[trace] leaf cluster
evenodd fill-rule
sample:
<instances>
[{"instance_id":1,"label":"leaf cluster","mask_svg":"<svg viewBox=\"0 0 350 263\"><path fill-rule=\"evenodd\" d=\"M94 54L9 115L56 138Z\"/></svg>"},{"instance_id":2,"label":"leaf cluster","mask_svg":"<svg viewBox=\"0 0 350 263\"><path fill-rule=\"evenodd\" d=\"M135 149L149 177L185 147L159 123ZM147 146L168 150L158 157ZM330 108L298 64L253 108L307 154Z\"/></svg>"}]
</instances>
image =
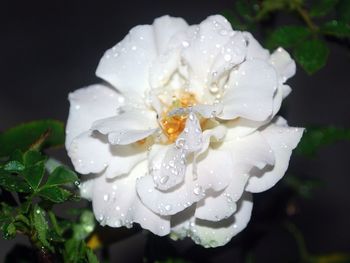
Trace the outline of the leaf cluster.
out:
<instances>
[{"instance_id":1,"label":"leaf cluster","mask_svg":"<svg viewBox=\"0 0 350 263\"><path fill-rule=\"evenodd\" d=\"M279 47L285 48L291 51L293 57L304 70L309 74L313 74L318 71L326 65L329 54L329 48L326 40L334 40L345 46L349 47L350 35L350 1L346 0L320 0L316 1L296 0L261 0L263 1L251 0L247 1L241 0L237 0L233 10L227 10L223 13L231 23L235 29L242 30L257 31L259 24L265 35L266 45L271 51ZM302 23L291 24L285 25L275 28L266 27L266 24L271 23L272 18L279 13L288 13L298 18Z\"/></svg>"},{"instance_id":2,"label":"leaf cluster","mask_svg":"<svg viewBox=\"0 0 350 263\"><path fill-rule=\"evenodd\" d=\"M45 120L24 124L8 130L0 134L0 223L2 234L5 239L12 239L18 234L25 234L37 250L39 259L46 258L45 262L99 262L91 249L87 247L85 240L94 229L95 223L93 214L89 211L83 211L76 222L56 216L53 209L55 205L68 201L80 200L76 194L76 187L79 183L76 173L57 162L53 162L44 152L46 148L61 146L64 142L64 127L62 123L52 120Z\"/></svg>"}]
</instances>

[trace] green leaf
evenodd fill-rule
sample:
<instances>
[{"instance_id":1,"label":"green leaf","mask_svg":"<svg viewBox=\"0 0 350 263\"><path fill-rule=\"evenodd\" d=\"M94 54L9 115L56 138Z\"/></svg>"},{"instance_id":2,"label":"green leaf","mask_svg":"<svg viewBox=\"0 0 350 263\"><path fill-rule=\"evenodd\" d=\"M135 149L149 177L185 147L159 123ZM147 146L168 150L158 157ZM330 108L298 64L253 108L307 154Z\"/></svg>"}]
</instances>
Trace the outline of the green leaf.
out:
<instances>
[{"instance_id":1,"label":"green leaf","mask_svg":"<svg viewBox=\"0 0 350 263\"><path fill-rule=\"evenodd\" d=\"M297 61L303 68L308 74L312 74L324 67L327 61L329 50L325 43L323 41L316 39L307 41L301 43L295 48L294 52L294 56Z\"/></svg>"},{"instance_id":2,"label":"green leaf","mask_svg":"<svg viewBox=\"0 0 350 263\"><path fill-rule=\"evenodd\" d=\"M25 168L25 166L21 163L17 161L13 160L14 161L9 161L9 162L5 164L4 169L5 171L14 172L19 172L24 170Z\"/></svg>"},{"instance_id":3,"label":"green leaf","mask_svg":"<svg viewBox=\"0 0 350 263\"><path fill-rule=\"evenodd\" d=\"M55 146L63 145L64 141L64 126L61 122L53 120L42 120L23 124L10 129L0 134L0 156L9 156L14 150L18 149L24 151L28 150L31 146L41 139L43 135L49 132L45 140L40 146L40 148L54 147Z\"/></svg>"},{"instance_id":4,"label":"green leaf","mask_svg":"<svg viewBox=\"0 0 350 263\"><path fill-rule=\"evenodd\" d=\"M346 140L350 141L350 129L340 128L334 127L313 127L307 128L303 136L296 149L297 153L308 156L313 156L320 148L324 146L329 145L338 141Z\"/></svg>"},{"instance_id":5,"label":"green leaf","mask_svg":"<svg viewBox=\"0 0 350 263\"><path fill-rule=\"evenodd\" d=\"M60 203L66 201L72 194L68 191L59 187L55 186L45 187L47 186L45 186L37 192L38 195L47 200L49 200L56 203Z\"/></svg>"},{"instance_id":6,"label":"green leaf","mask_svg":"<svg viewBox=\"0 0 350 263\"><path fill-rule=\"evenodd\" d=\"M23 156L23 161L25 166L31 166L37 164L37 163L45 161L47 158L46 156L42 155L39 151L35 150L30 150L26 152L25 153Z\"/></svg>"},{"instance_id":7,"label":"green leaf","mask_svg":"<svg viewBox=\"0 0 350 263\"><path fill-rule=\"evenodd\" d=\"M287 9L293 8L292 7L292 2L296 2L298 1L282 0L265 0L261 2L261 7L256 16L256 19L259 20L263 19L269 14L273 12L274 12L288 8Z\"/></svg>"},{"instance_id":8,"label":"green leaf","mask_svg":"<svg viewBox=\"0 0 350 263\"><path fill-rule=\"evenodd\" d=\"M245 0L237 0L239 1L235 1L235 9L238 13L239 14L244 18L249 21L251 21L252 20L254 15L253 12L252 8L249 2Z\"/></svg>"},{"instance_id":9,"label":"green leaf","mask_svg":"<svg viewBox=\"0 0 350 263\"><path fill-rule=\"evenodd\" d=\"M266 44L269 49L274 49L278 47L282 47L286 48L293 47L299 43L303 41L311 34L310 30L306 27L289 25L290 26L282 26L277 29L270 34L272 35L269 36Z\"/></svg>"},{"instance_id":10,"label":"green leaf","mask_svg":"<svg viewBox=\"0 0 350 263\"><path fill-rule=\"evenodd\" d=\"M4 239L13 239L15 237L16 233L16 228L14 224L15 223L7 223L9 224L5 224L2 228L3 235Z\"/></svg>"},{"instance_id":11,"label":"green leaf","mask_svg":"<svg viewBox=\"0 0 350 263\"><path fill-rule=\"evenodd\" d=\"M312 17L321 17L326 15L331 12L333 8L334 8L338 1L339 0L319 0L314 3L313 4L311 9L310 10L309 15Z\"/></svg>"},{"instance_id":12,"label":"green leaf","mask_svg":"<svg viewBox=\"0 0 350 263\"><path fill-rule=\"evenodd\" d=\"M0 214L0 228L1 228L6 224L10 223L13 219L14 211L15 213L15 208L14 208L3 202L1 203Z\"/></svg>"},{"instance_id":13,"label":"green leaf","mask_svg":"<svg viewBox=\"0 0 350 263\"><path fill-rule=\"evenodd\" d=\"M24 193L28 193L32 191L31 187L28 185L26 181L19 177L15 175L3 172L0 171L0 186L4 188L5 190L15 192Z\"/></svg>"},{"instance_id":14,"label":"green leaf","mask_svg":"<svg viewBox=\"0 0 350 263\"><path fill-rule=\"evenodd\" d=\"M33 216L33 220L35 229L37 233L37 237L39 241L40 241L42 245L52 251L53 251L53 247L50 244L48 240L48 229L49 231L48 223L46 220L45 215L45 211L37 204L35 204L32 212Z\"/></svg>"},{"instance_id":15,"label":"green leaf","mask_svg":"<svg viewBox=\"0 0 350 263\"><path fill-rule=\"evenodd\" d=\"M326 34L335 36L341 38L343 38L350 37L350 25L340 21L333 20L326 23L321 27L321 31Z\"/></svg>"},{"instance_id":16,"label":"green leaf","mask_svg":"<svg viewBox=\"0 0 350 263\"><path fill-rule=\"evenodd\" d=\"M336 8L338 19L344 23L350 24L350 1L348 0L340 0Z\"/></svg>"},{"instance_id":17,"label":"green leaf","mask_svg":"<svg viewBox=\"0 0 350 263\"><path fill-rule=\"evenodd\" d=\"M320 180L312 179L306 179L300 178L296 176L289 175L285 177L284 182L300 196L304 198L311 198L314 190L319 187L322 186L322 182Z\"/></svg>"},{"instance_id":18,"label":"green leaf","mask_svg":"<svg viewBox=\"0 0 350 263\"><path fill-rule=\"evenodd\" d=\"M89 236L91 234L95 227L95 218L93 213L89 210L84 210L80 217L80 219L79 223L75 224L73 227L73 237L78 240L83 240Z\"/></svg>"},{"instance_id":19,"label":"green leaf","mask_svg":"<svg viewBox=\"0 0 350 263\"><path fill-rule=\"evenodd\" d=\"M65 247L63 255L64 258L64 262L76 263L80 262L84 262L87 247L86 246L85 242L80 240L77 240L73 238L71 239L69 239L64 245Z\"/></svg>"},{"instance_id":20,"label":"green leaf","mask_svg":"<svg viewBox=\"0 0 350 263\"><path fill-rule=\"evenodd\" d=\"M78 178L75 172L74 172L67 168L63 166L58 166L60 167L55 168L53 172L49 175L48 179L45 185L48 186L52 186L61 185L69 183L74 183L78 182Z\"/></svg>"},{"instance_id":21,"label":"green leaf","mask_svg":"<svg viewBox=\"0 0 350 263\"><path fill-rule=\"evenodd\" d=\"M31 187L35 190L37 190L41 182L44 175L45 170L45 166L43 161L40 162L35 164L35 165L27 167L26 168L23 172L22 175Z\"/></svg>"},{"instance_id":22,"label":"green leaf","mask_svg":"<svg viewBox=\"0 0 350 263\"><path fill-rule=\"evenodd\" d=\"M86 249L86 254L87 262L90 263L99 263L99 262L96 256L93 251L89 248Z\"/></svg>"}]
</instances>

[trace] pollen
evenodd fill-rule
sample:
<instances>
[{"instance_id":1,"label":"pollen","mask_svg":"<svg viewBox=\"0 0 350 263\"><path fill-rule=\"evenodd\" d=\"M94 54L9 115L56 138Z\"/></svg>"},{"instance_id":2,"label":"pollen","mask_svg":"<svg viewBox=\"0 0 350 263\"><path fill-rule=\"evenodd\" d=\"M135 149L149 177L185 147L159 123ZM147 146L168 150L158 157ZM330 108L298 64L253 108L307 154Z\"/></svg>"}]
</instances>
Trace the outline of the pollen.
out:
<instances>
[{"instance_id":1,"label":"pollen","mask_svg":"<svg viewBox=\"0 0 350 263\"><path fill-rule=\"evenodd\" d=\"M172 105L166 109L163 113L162 118L160 122L163 130L165 134L168 138L169 143L173 143L177 138L181 134L185 127L187 118L187 114L181 115L175 115L169 116L169 112L177 108L187 108L193 106L197 103L194 93L185 92L187 93L183 93L181 97L173 97Z\"/></svg>"}]
</instances>

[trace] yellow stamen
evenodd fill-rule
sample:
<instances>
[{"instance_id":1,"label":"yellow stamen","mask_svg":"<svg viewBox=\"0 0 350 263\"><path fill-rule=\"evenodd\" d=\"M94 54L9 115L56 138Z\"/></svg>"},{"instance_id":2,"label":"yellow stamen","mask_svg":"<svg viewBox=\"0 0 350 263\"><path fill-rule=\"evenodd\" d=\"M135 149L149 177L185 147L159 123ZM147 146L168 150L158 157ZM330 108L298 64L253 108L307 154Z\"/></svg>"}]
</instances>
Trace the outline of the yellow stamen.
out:
<instances>
[{"instance_id":1,"label":"yellow stamen","mask_svg":"<svg viewBox=\"0 0 350 263\"><path fill-rule=\"evenodd\" d=\"M168 113L177 108L185 108L189 107L194 106L197 102L193 93L186 92L179 98L175 97L173 102L171 106L165 111L164 110L162 118L163 117L160 122L163 130L167 137L168 137L169 143L173 143L176 139L181 133L184 129L186 124L187 116L188 115L175 115L169 116Z\"/></svg>"}]
</instances>

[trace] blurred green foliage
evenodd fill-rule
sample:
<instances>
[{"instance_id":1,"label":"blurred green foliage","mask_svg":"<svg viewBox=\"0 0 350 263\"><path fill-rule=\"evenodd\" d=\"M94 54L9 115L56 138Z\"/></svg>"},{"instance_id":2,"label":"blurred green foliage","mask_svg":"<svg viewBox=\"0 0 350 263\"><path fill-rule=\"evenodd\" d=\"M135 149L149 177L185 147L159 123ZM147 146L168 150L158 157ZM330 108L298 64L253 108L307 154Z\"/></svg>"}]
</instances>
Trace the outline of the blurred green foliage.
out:
<instances>
[{"instance_id":1,"label":"blurred green foliage","mask_svg":"<svg viewBox=\"0 0 350 263\"><path fill-rule=\"evenodd\" d=\"M75 192L79 183L77 175L65 166L59 165L46 170L46 165L49 157L42 151L47 148L62 145L64 141L64 126L61 122L50 120L43 120L20 125L0 134L1 147L0 152L0 228L5 239L12 239L18 234L27 235L32 245L36 248L39 261L48 262L99 262L91 249L87 247L85 240L95 228L95 221L92 212L88 210L81 211L77 221L70 219L59 218L54 212L54 205L69 201L79 200Z\"/></svg>"}]
</instances>

